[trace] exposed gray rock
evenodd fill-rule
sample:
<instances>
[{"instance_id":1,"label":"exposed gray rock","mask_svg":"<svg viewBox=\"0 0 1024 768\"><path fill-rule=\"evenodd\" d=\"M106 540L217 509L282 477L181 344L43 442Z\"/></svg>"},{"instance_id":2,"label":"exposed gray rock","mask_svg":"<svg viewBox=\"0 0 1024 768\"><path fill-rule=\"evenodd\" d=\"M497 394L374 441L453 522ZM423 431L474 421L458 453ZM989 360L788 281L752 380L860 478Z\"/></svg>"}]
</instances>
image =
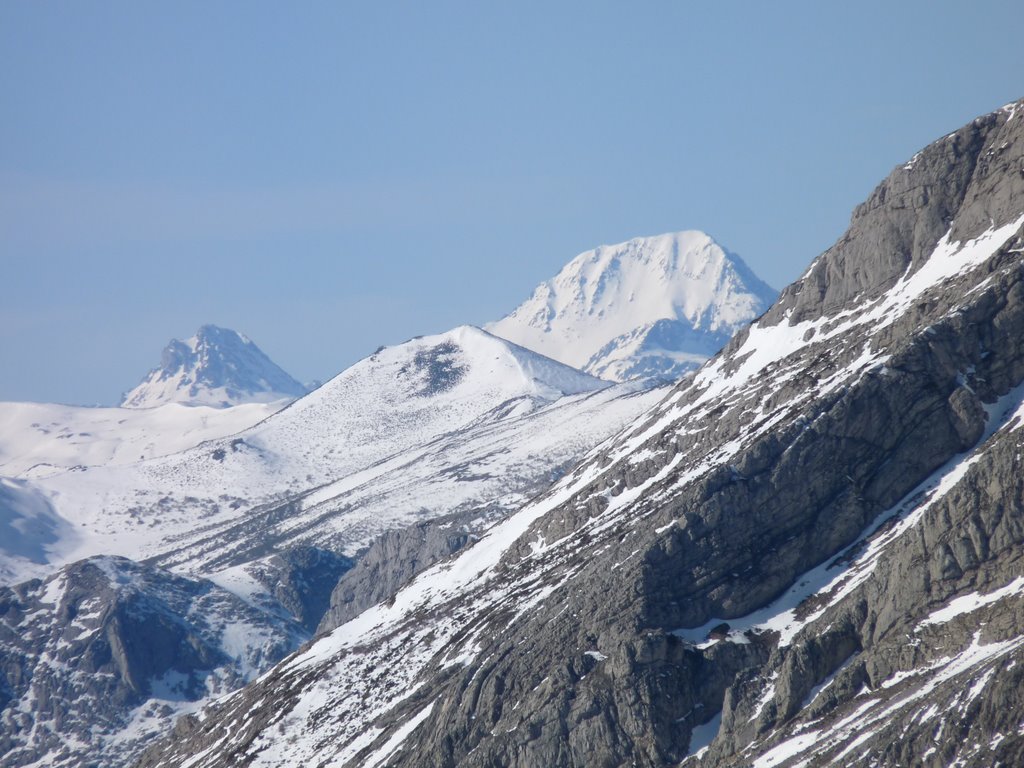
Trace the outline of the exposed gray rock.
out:
<instances>
[{"instance_id":1,"label":"exposed gray rock","mask_svg":"<svg viewBox=\"0 0 1024 768\"><path fill-rule=\"evenodd\" d=\"M459 364L459 349L453 342L445 342L435 347L417 352L412 361L410 366L401 368L398 375L417 377L422 384L418 394L423 397L429 397L450 390L466 375L467 367Z\"/></svg>"},{"instance_id":2,"label":"exposed gray rock","mask_svg":"<svg viewBox=\"0 0 1024 768\"><path fill-rule=\"evenodd\" d=\"M821 734L798 751L792 742L775 752L792 751L794 760L774 763L780 766L811 759L811 764L859 765L866 752L876 765L1011 765L1020 764L1024 743L1019 727L1023 702L1018 692L1018 663L1024 660L1024 534L1024 467L1020 456L1024 437L1018 431L1001 431L979 448L958 483L924 511L916 536L899 537L882 552L870 580L836 603L797 636L793 644L776 651L766 665L734 683L726 696L720 737L701 765L744 765L800 732ZM1007 592L999 601L970 600L969 595L996 595ZM764 703L764 691L774 694Z\"/></svg>"},{"instance_id":3,"label":"exposed gray rock","mask_svg":"<svg viewBox=\"0 0 1024 768\"><path fill-rule=\"evenodd\" d=\"M949 230L953 241L973 240L994 222L1007 222L1019 214L1019 202L1024 192L1024 174L1020 173L1024 146L1019 113L1014 120L1008 120L1009 112L1001 110L979 118L928 147L904 165L894 170L853 213L849 229L838 242L817 260L805 276L785 289L765 320L778 323L787 313L791 322L837 312L855 300L864 301L884 291L909 270L914 271L924 263L941 237Z\"/></svg>"},{"instance_id":4,"label":"exposed gray rock","mask_svg":"<svg viewBox=\"0 0 1024 768\"><path fill-rule=\"evenodd\" d=\"M351 569L344 574L329 593L329 604L317 629L317 634L328 632L353 618L367 608L391 597L415 576L436 562L458 551L474 538L473 530L481 528L479 523L488 519L473 511L421 523L386 533L377 538Z\"/></svg>"},{"instance_id":5,"label":"exposed gray rock","mask_svg":"<svg viewBox=\"0 0 1024 768\"><path fill-rule=\"evenodd\" d=\"M299 646L308 636L298 624L259 611L209 582L192 580L121 558L102 557L77 562L46 579L0 589L0 766L106 766L127 764L153 734L169 728L176 715L197 706L190 703L233 690Z\"/></svg>"},{"instance_id":6,"label":"exposed gray rock","mask_svg":"<svg viewBox=\"0 0 1024 768\"><path fill-rule=\"evenodd\" d=\"M324 549L308 546L294 546L251 566L251 574L270 591L278 603L312 635L328 610L332 593L341 577L353 567L354 563L352 559Z\"/></svg>"}]
</instances>

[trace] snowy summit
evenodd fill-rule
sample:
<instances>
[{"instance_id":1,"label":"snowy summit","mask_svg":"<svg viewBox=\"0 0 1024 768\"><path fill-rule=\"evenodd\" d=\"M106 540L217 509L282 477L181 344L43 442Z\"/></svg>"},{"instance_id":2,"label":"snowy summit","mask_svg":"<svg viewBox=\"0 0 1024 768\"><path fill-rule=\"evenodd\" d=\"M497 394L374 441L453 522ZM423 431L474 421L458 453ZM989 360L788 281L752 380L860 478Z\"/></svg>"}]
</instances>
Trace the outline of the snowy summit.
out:
<instances>
[{"instance_id":1,"label":"snowy summit","mask_svg":"<svg viewBox=\"0 0 1024 768\"><path fill-rule=\"evenodd\" d=\"M205 324L186 342L174 339L164 348L160 366L152 370L140 384L124 396L121 406L131 408L150 408L170 402L218 407L227 407L244 403L266 403L306 395L307 389L273 362L247 337L235 331Z\"/></svg>"},{"instance_id":2,"label":"snowy summit","mask_svg":"<svg viewBox=\"0 0 1024 768\"><path fill-rule=\"evenodd\" d=\"M777 292L758 278L738 256L727 251L701 231L684 231L656 236L636 238L622 244L599 247L574 257L555 277L539 285L529 299L504 318L487 326L490 332L599 377L619 381L634 378L677 378L715 354L736 330L760 315L775 299Z\"/></svg>"}]
</instances>

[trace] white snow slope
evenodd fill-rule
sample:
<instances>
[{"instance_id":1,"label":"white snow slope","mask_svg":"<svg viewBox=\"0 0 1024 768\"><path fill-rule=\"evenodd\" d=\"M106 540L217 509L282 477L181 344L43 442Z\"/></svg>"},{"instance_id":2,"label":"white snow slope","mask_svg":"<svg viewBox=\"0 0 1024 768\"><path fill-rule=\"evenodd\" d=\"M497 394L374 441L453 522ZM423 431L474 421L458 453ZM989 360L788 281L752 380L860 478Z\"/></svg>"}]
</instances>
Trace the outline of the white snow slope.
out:
<instances>
[{"instance_id":1,"label":"white snow slope","mask_svg":"<svg viewBox=\"0 0 1024 768\"><path fill-rule=\"evenodd\" d=\"M205 441L233 434L254 425L279 410L287 401L278 401L273 403L249 403L227 408L216 408L169 403L155 408L135 409L110 407L96 408L29 402L0 402L0 476L42 477L75 466L120 465L183 451Z\"/></svg>"},{"instance_id":2,"label":"white snow slope","mask_svg":"<svg viewBox=\"0 0 1024 768\"><path fill-rule=\"evenodd\" d=\"M201 574L248 562L269 544L318 543L355 552L383 530L460 509L503 509L522 502L583 452L626 425L664 395L663 390L633 385L616 387L466 325L441 335L421 338L378 351L272 417L234 437L205 443L182 453L122 466L78 468L32 481L35 490L48 499L59 520L47 530L73 530L75 535L50 537L43 547L48 564L62 564L93 554L123 554L136 559L154 557L181 570ZM0 564L13 572L26 563L0 541Z\"/></svg>"},{"instance_id":3,"label":"white snow slope","mask_svg":"<svg viewBox=\"0 0 1024 768\"><path fill-rule=\"evenodd\" d=\"M507 316L486 326L490 332L600 377L615 380L649 376L673 379L695 368L719 350L735 331L765 311L778 293L761 281L736 254L731 254L702 231L685 231L657 236L637 238L621 244L599 247L576 256L553 278L539 285L530 298Z\"/></svg>"}]
</instances>

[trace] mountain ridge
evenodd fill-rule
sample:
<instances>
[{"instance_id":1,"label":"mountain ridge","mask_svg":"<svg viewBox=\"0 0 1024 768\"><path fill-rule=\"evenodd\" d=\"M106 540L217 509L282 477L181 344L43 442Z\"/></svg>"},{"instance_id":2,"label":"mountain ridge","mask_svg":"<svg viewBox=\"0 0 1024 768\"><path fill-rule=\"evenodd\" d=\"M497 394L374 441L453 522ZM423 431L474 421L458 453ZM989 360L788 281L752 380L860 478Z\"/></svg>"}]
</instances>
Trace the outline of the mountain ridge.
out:
<instances>
[{"instance_id":1,"label":"mountain ridge","mask_svg":"<svg viewBox=\"0 0 1024 768\"><path fill-rule=\"evenodd\" d=\"M16 671L10 687L0 683L0 746L19 765L38 761L49 765L128 764L152 733L169 728L174 715L196 710L217 694L230 691L309 638L319 625L393 592L428 564L469 540L558 477L586 450L623 427L663 395L666 388L604 382L470 326L379 350L272 417L236 435L212 440L181 453L118 466L72 468L14 482L0 479L0 527L35 534L35 540L12 542L35 560L22 576L46 577L0 589L0 668ZM105 563L147 574L131 605L155 606L155 625L174 623L180 630L157 643L159 668L133 662L126 667L95 662L102 649L74 656L60 637L118 648L153 641L147 632L105 610L94 625L95 605L120 604L103 584L85 576ZM181 601L163 602L161 585L172 581L179 593L215 596L229 631L221 632ZM39 597L62 573L81 585L74 602ZM371 565L396 550L404 556L380 574ZM138 412L145 415L166 409L211 411L206 408L170 404ZM361 551L360 570L342 584L342 575ZM92 672L111 669L114 678L92 681ZM253 625L255 616L261 631L236 632L229 627ZM235 658L246 660L246 676L237 675ZM0 574L5 581L17 580L16 568ZM0 537L0 546L10 550L11 539ZM61 703L49 707L48 691Z\"/></svg>"},{"instance_id":2,"label":"mountain ridge","mask_svg":"<svg viewBox=\"0 0 1024 768\"><path fill-rule=\"evenodd\" d=\"M299 522L338 508L337 528L324 522L304 535L329 537L350 556L400 516L431 517L433 504L441 505L436 514L448 513L447 503L469 504L475 498L513 497L516 490L531 487L533 474L554 470L580 447L633 412L639 402L659 396L646 386L612 385L471 326L461 326L446 333L418 338L380 350L351 366L313 392L238 433L208 441L183 452L120 465L56 468L32 478L33 486L52 502L53 512L77 534L75 538L46 544L55 564L103 553L165 558L179 567L196 567L215 555L214 542L230 551L257 546L256 538L269 534L257 520L296 536ZM397 467L435 451L437 456L461 454L460 462L482 464L464 480L446 485L446 479L461 477L453 468L437 467L438 481L406 469L433 490L417 503L401 494L390 510L376 507L374 498L364 498L362 505L378 514L347 517L348 503L331 501L380 493ZM563 425L585 417L594 424L578 424L570 436L536 434L532 424ZM507 460L522 474L500 493L493 469ZM530 443L504 448L492 442L505 430ZM529 445L542 446L557 460L545 471L545 458L530 456ZM17 564L0 546L0 563L8 573L16 573ZM285 511L296 518L288 525L277 521ZM599 403L607 406L608 419L594 412ZM466 452L456 444L467 440Z\"/></svg>"}]
</instances>

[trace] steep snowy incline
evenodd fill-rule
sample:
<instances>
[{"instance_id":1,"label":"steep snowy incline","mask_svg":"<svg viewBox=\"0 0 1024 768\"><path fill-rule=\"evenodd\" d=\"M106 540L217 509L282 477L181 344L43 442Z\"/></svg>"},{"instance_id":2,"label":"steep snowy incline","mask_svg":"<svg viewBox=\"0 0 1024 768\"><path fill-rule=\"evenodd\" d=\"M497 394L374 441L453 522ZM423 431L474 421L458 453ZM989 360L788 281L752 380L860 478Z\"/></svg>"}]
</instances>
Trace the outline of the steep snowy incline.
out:
<instances>
[{"instance_id":1,"label":"steep snowy incline","mask_svg":"<svg viewBox=\"0 0 1024 768\"><path fill-rule=\"evenodd\" d=\"M56 545L67 546L78 539L78 532L54 511L47 497L36 489L27 480L0 477L0 585L45 576L53 570L49 561L50 549Z\"/></svg>"},{"instance_id":2,"label":"steep snowy incline","mask_svg":"<svg viewBox=\"0 0 1024 768\"><path fill-rule=\"evenodd\" d=\"M526 396L551 401L562 396L601 389L609 384L465 325L447 333L415 339L394 347L383 348L357 363L315 391L236 438L173 457L140 465L138 488L145 489L151 483L187 488L191 495L215 498L226 491L243 493L250 499L263 499L304 491L370 466L383 459L456 429L509 400Z\"/></svg>"},{"instance_id":3,"label":"steep snowy incline","mask_svg":"<svg viewBox=\"0 0 1024 768\"><path fill-rule=\"evenodd\" d=\"M221 408L246 403L267 403L280 400L292 400L305 394L307 389L268 358L250 339L235 331L205 324L195 335L183 342L174 338L163 351L160 366L152 370L142 382L124 396L121 405L128 408L149 408L172 402Z\"/></svg>"},{"instance_id":4,"label":"steep snowy incline","mask_svg":"<svg viewBox=\"0 0 1024 768\"><path fill-rule=\"evenodd\" d=\"M758 278L737 255L729 253L702 231L683 232L634 239L618 245L603 246L575 257L554 278L539 285L530 298L504 318L487 326L488 331L600 377L615 380L642 377L676 379L718 351L735 331L766 310L777 293Z\"/></svg>"},{"instance_id":5,"label":"steep snowy incline","mask_svg":"<svg viewBox=\"0 0 1024 768\"><path fill-rule=\"evenodd\" d=\"M111 553L150 557L175 552L172 561L191 570L213 558L237 564L247 557L236 550L267 552L271 542L310 536L352 552L398 521L412 521L475 505L488 506L536 490L538 484L650 405L660 393L638 395L635 388L613 389L606 383L467 325L450 332L384 348L260 424L233 437L209 442L183 453L126 466L81 468L35 480L35 484L77 536L47 544L50 562L63 563L92 554ZM606 417L599 414L602 405L614 401Z\"/></svg>"},{"instance_id":6,"label":"steep snowy incline","mask_svg":"<svg viewBox=\"0 0 1024 768\"><path fill-rule=\"evenodd\" d=\"M121 465L180 452L203 442L239 432L256 424L279 410L286 402L279 401L272 403L249 403L227 408L215 408L171 403L148 409L108 408L92 408L43 403L17 402L0 402L0 475L40 477L72 467Z\"/></svg>"},{"instance_id":7,"label":"steep snowy incline","mask_svg":"<svg viewBox=\"0 0 1024 768\"><path fill-rule=\"evenodd\" d=\"M769 312L631 429L593 451L577 469L462 552L424 572L392 599L366 610L205 715L182 724L189 741L166 740L139 765L224 768L242 753L250 765L420 766L677 765L696 749L690 737L700 725L706 766L803 765L809 739L826 734L817 752L841 764L926 765L923 744L938 741L936 764L966 764L986 746L1016 765L1024 754L1020 687L994 682L1016 665L1024 644L1020 575L1024 368L1024 208L1022 103L977 120L929 147L887 179L855 214L850 229ZM745 635L709 625L712 620L746 620L841 554L850 571L806 604ZM939 623L950 629L940 648L915 642L913 626L934 643ZM994 625L983 629L955 617L979 608ZM837 722L818 723L836 697L847 708ZM892 748L904 725L915 733L902 752ZM801 727L786 733L786 722L807 708ZM854 725L877 718L884 728L859 732ZM860 251L881 254L879 262L850 259ZM857 704L864 683L871 700Z\"/></svg>"}]
</instances>

